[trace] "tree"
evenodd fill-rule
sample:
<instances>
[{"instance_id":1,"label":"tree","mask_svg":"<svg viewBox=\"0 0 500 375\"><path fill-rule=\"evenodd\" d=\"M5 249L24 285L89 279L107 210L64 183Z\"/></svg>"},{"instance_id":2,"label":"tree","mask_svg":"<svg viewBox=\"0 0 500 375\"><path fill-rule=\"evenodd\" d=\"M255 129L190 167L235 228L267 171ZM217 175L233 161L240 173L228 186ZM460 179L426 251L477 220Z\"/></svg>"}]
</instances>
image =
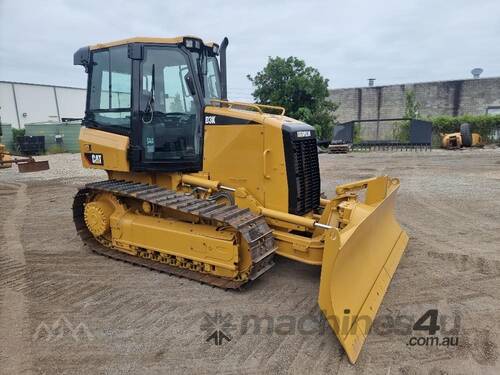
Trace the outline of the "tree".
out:
<instances>
[{"instance_id":1,"label":"tree","mask_svg":"<svg viewBox=\"0 0 500 375\"><path fill-rule=\"evenodd\" d=\"M415 119L420 118L419 114L420 104L421 103L417 102L415 92L412 90L410 90L405 93L405 118L411 118Z\"/></svg>"},{"instance_id":2,"label":"tree","mask_svg":"<svg viewBox=\"0 0 500 375\"><path fill-rule=\"evenodd\" d=\"M420 107L420 103L416 100L416 96L414 90L410 90L405 92L405 107L404 118L415 119L421 118L420 117L419 111ZM401 142L408 142L410 133L410 120L406 120L401 123L396 123L393 128L393 138Z\"/></svg>"},{"instance_id":3,"label":"tree","mask_svg":"<svg viewBox=\"0 0 500 375\"><path fill-rule=\"evenodd\" d=\"M253 77L246 75L255 88L252 94L257 103L281 106L285 108L288 116L312 125L316 128L318 139L331 139L333 126L335 119L334 112L339 106L329 100L328 79L323 78L316 68L306 66L304 61L294 57L283 58L279 57L269 57L267 65Z\"/></svg>"}]
</instances>

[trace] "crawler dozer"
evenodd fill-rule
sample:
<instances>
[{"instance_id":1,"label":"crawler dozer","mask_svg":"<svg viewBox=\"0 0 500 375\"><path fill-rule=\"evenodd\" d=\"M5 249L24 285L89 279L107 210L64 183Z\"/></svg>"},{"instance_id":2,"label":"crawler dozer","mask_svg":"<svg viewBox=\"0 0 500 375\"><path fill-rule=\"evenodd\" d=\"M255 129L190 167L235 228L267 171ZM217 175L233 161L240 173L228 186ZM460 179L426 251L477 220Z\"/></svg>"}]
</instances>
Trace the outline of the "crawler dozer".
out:
<instances>
[{"instance_id":1,"label":"crawler dozer","mask_svg":"<svg viewBox=\"0 0 500 375\"><path fill-rule=\"evenodd\" d=\"M462 123L460 127L460 132L450 133L445 133L441 134L441 144L442 148L449 149L459 149L463 147L479 147L483 146L482 137L477 133L472 133L470 124L466 123Z\"/></svg>"},{"instance_id":2,"label":"crawler dozer","mask_svg":"<svg viewBox=\"0 0 500 375\"><path fill-rule=\"evenodd\" d=\"M83 167L105 170L109 179L88 184L77 192L73 206L73 215L77 232L93 251L109 257L227 289L236 289L259 278L273 267L276 255L321 268L318 303L352 363L356 361L376 313L408 241L408 237L394 218L394 208L399 179L382 176L337 186L335 196L329 199L322 198L315 131L312 126L286 116L282 107L227 101L226 57L227 37L220 45L189 36L170 38L134 38L80 48L74 55L74 65L83 65L88 75L86 112L79 140Z\"/></svg>"}]
</instances>

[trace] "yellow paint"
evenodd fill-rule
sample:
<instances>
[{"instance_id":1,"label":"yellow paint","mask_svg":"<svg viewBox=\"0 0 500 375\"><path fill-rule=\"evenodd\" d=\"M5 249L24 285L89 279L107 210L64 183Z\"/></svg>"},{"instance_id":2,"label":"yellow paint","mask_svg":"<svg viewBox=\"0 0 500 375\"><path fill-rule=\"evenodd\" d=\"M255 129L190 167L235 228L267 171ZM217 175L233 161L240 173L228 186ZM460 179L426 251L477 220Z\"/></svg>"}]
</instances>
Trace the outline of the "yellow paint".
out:
<instances>
[{"instance_id":1,"label":"yellow paint","mask_svg":"<svg viewBox=\"0 0 500 375\"><path fill-rule=\"evenodd\" d=\"M239 271L236 266L238 262L238 246L234 244L234 233L217 231L215 227L201 224L195 225L172 219L127 213L122 216L117 224L120 228L121 237L113 236L118 247L122 244L131 245L157 251L171 255L188 258L192 260L213 265L224 270L220 276L229 277L235 277Z\"/></svg>"},{"instance_id":2,"label":"yellow paint","mask_svg":"<svg viewBox=\"0 0 500 375\"><path fill-rule=\"evenodd\" d=\"M211 179L220 181L222 185L233 187L244 187L264 207L284 212L288 212L288 194L286 169L283 145L282 122L287 117L260 112L222 107L209 106L204 110L208 114L221 115L243 119L254 122L252 125L205 125L204 171L209 175Z\"/></svg>"},{"instance_id":3,"label":"yellow paint","mask_svg":"<svg viewBox=\"0 0 500 375\"><path fill-rule=\"evenodd\" d=\"M369 330L408 241L408 237L394 218L394 205L399 182L382 176L371 186L379 190L381 182L386 181L387 196L380 197L380 201L367 203L355 202L348 224L340 230L335 227L325 232L325 238L318 303L352 363L356 361Z\"/></svg>"},{"instance_id":4,"label":"yellow paint","mask_svg":"<svg viewBox=\"0 0 500 375\"><path fill-rule=\"evenodd\" d=\"M200 38L193 36L187 36L181 36L169 38L155 37L133 37L105 43L100 43L93 45L89 46L90 50L93 50L129 44L130 43L141 43L164 44L178 44L183 43L184 38L189 37L202 40ZM209 46L213 46L214 42L204 42L202 41L204 45Z\"/></svg>"},{"instance_id":5,"label":"yellow paint","mask_svg":"<svg viewBox=\"0 0 500 375\"><path fill-rule=\"evenodd\" d=\"M89 128L82 127L80 131L79 139L82 163L85 168L102 169L102 170L128 172L130 171L127 153L129 145L129 138L126 136L120 135ZM103 165L99 165L91 164L87 158L86 154L102 154Z\"/></svg>"},{"instance_id":6,"label":"yellow paint","mask_svg":"<svg viewBox=\"0 0 500 375\"><path fill-rule=\"evenodd\" d=\"M112 194L105 193L96 195L90 202L85 204L84 212L86 225L95 236L101 236L104 240L108 241L118 250L137 256L139 249L158 253L159 258L164 256L180 263L175 265L180 266L184 263L203 265L204 271L217 276L229 278L234 278L249 272L251 261L246 244L238 244L234 230L220 230L212 225L180 221L181 217L174 211L166 209L162 212L152 212L152 206L144 211L144 204L139 200L129 198L118 201Z\"/></svg>"},{"instance_id":7,"label":"yellow paint","mask_svg":"<svg viewBox=\"0 0 500 375\"><path fill-rule=\"evenodd\" d=\"M0 169L4 168L8 168L12 167L12 163L8 163L12 160L11 154L7 152L6 147L2 144L0 144L0 162L4 162L2 163L0 163Z\"/></svg>"},{"instance_id":8,"label":"yellow paint","mask_svg":"<svg viewBox=\"0 0 500 375\"><path fill-rule=\"evenodd\" d=\"M463 145L462 136L460 132L452 133L441 134L441 147L446 149L450 149L461 148ZM477 147L483 145L482 138L479 133L471 133L472 142L471 147Z\"/></svg>"}]
</instances>

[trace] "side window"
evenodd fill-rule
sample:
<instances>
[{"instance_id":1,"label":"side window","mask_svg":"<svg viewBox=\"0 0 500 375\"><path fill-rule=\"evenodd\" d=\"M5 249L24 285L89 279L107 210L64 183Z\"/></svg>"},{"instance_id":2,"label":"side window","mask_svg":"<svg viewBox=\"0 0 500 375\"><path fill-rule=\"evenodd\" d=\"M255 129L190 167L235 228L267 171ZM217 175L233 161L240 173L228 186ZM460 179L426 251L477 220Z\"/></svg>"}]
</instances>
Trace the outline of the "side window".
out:
<instances>
[{"instance_id":1,"label":"side window","mask_svg":"<svg viewBox=\"0 0 500 375\"><path fill-rule=\"evenodd\" d=\"M221 99L221 93L219 75L217 60L213 57L209 57L207 63L207 72L205 80L205 96L208 101L211 99Z\"/></svg>"},{"instance_id":2,"label":"side window","mask_svg":"<svg viewBox=\"0 0 500 375\"><path fill-rule=\"evenodd\" d=\"M127 46L121 46L93 53L93 60L91 81L89 115L91 120L99 124L106 126L115 126L125 128L130 128L131 100L131 61L128 57Z\"/></svg>"}]
</instances>

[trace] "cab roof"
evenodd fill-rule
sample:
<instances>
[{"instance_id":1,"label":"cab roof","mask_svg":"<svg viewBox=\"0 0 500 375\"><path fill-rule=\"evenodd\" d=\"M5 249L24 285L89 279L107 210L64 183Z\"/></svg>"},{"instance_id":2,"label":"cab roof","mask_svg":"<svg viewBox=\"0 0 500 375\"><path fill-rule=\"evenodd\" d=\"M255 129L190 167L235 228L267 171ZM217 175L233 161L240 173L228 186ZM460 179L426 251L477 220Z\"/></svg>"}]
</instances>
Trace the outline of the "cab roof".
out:
<instances>
[{"instance_id":1,"label":"cab roof","mask_svg":"<svg viewBox=\"0 0 500 375\"><path fill-rule=\"evenodd\" d=\"M200 38L190 35L186 35L184 36L180 36L168 38L158 37L133 37L110 42L106 43L100 43L93 45L89 46L90 50L93 50L105 48L122 45L126 45L130 43L144 43L167 44L176 44L183 43L185 38L191 38L200 40L205 46L211 47L215 44L212 42L205 42Z\"/></svg>"}]
</instances>

